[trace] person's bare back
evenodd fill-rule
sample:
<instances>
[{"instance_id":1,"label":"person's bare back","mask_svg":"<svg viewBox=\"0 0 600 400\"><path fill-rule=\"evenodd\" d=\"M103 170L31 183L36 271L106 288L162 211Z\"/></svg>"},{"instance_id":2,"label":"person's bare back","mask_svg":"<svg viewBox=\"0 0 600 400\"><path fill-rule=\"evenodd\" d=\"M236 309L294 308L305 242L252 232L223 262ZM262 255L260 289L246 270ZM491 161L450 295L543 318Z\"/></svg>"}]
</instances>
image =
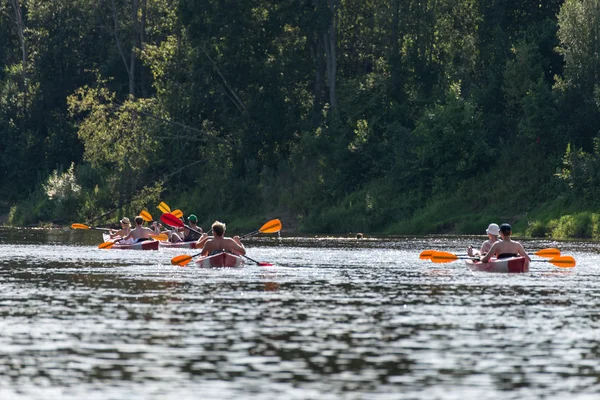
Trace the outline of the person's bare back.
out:
<instances>
[{"instance_id":1,"label":"person's bare back","mask_svg":"<svg viewBox=\"0 0 600 400\"><path fill-rule=\"evenodd\" d=\"M491 257L495 257L500 258L512 256L521 256L526 258L528 262L531 260L524 248L519 242L512 241L510 236L512 232L512 227L508 224L503 224L500 228L500 233L502 240L494 243L487 254L479 260L483 262L488 262Z\"/></svg>"},{"instance_id":2,"label":"person's bare back","mask_svg":"<svg viewBox=\"0 0 600 400\"><path fill-rule=\"evenodd\" d=\"M225 229L225 224L217 221L211 226L214 233L214 237L205 241L200 255L206 256L218 251L224 251L239 255L245 255L246 251L238 236L234 236L233 238L224 237Z\"/></svg>"},{"instance_id":3,"label":"person's bare back","mask_svg":"<svg viewBox=\"0 0 600 400\"><path fill-rule=\"evenodd\" d=\"M140 239L149 239L150 235L159 233L156 222L154 223L153 227L155 228L154 230L149 228L143 227L144 220L140 215L135 218L136 227L130 231L130 233L123 239L134 242Z\"/></svg>"}]
</instances>

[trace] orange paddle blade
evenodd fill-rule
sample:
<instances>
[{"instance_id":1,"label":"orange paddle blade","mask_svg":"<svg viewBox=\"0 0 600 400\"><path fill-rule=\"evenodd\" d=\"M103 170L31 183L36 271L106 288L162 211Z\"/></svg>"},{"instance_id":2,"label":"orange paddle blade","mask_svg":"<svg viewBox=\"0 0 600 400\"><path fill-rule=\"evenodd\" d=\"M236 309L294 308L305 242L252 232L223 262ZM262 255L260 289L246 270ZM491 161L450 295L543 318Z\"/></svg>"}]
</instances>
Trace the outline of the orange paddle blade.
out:
<instances>
[{"instance_id":1,"label":"orange paddle blade","mask_svg":"<svg viewBox=\"0 0 600 400\"><path fill-rule=\"evenodd\" d=\"M156 207L163 213L168 213L170 212L170 208L166 203L162 202Z\"/></svg>"},{"instance_id":2,"label":"orange paddle blade","mask_svg":"<svg viewBox=\"0 0 600 400\"><path fill-rule=\"evenodd\" d=\"M445 263L454 261L459 259L459 257L455 254L447 252L433 252L432 256L431 257L432 262L437 263Z\"/></svg>"},{"instance_id":3,"label":"orange paddle blade","mask_svg":"<svg viewBox=\"0 0 600 400\"><path fill-rule=\"evenodd\" d=\"M142 210L139 215L147 222L151 222L153 220L151 215L148 211L144 210Z\"/></svg>"},{"instance_id":4,"label":"orange paddle blade","mask_svg":"<svg viewBox=\"0 0 600 400\"><path fill-rule=\"evenodd\" d=\"M150 237L156 240L160 241L164 241L168 240L168 236L166 233L162 233L160 234L149 234Z\"/></svg>"},{"instance_id":5,"label":"orange paddle blade","mask_svg":"<svg viewBox=\"0 0 600 400\"><path fill-rule=\"evenodd\" d=\"M188 264L192 259L193 257L190 255L184 254L186 255L180 255L175 257L171 259L171 264L173 265L184 266Z\"/></svg>"},{"instance_id":6,"label":"orange paddle blade","mask_svg":"<svg viewBox=\"0 0 600 400\"><path fill-rule=\"evenodd\" d=\"M570 256L561 256L559 257L555 257L548 260L547 261L559 267L564 268L572 268L576 266L576 262L574 258Z\"/></svg>"},{"instance_id":7,"label":"orange paddle blade","mask_svg":"<svg viewBox=\"0 0 600 400\"><path fill-rule=\"evenodd\" d=\"M115 243L113 242L115 241L108 241L103 243L98 246L99 249L108 249L112 248Z\"/></svg>"},{"instance_id":8,"label":"orange paddle blade","mask_svg":"<svg viewBox=\"0 0 600 400\"><path fill-rule=\"evenodd\" d=\"M435 252L434 250L424 250L426 251L422 251L419 256L420 259L427 260L431 259L431 258Z\"/></svg>"},{"instance_id":9,"label":"orange paddle blade","mask_svg":"<svg viewBox=\"0 0 600 400\"><path fill-rule=\"evenodd\" d=\"M537 256L550 258L560 256L561 253L559 249L555 248L546 248L533 253Z\"/></svg>"},{"instance_id":10,"label":"orange paddle blade","mask_svg":"<svg viewBox=\"0 0 600 400\"><path fill-rule=\"evenodd\" d=\"M260 233L274 233L279 232L282 228L282 224L280 220L278 219L274 219L264 224L259 230Z\"/></svg>"},{"instance_id":11,"label":"orange paddle blade","mask_svg":"<svg viewBox=\"0 0 600 400\"><path fill-rule=\"evenodd\" d=\"M181 210L177 209L172 212L172 214L178 218L182 218L183 216L183 212Z\"/></svg>"},{"instance_id":12,"label":"orange paddle blade","mask_svg":"<svg viewBox=\"0 0 600 400\"><path fill-rule=\"evenodd\" d=\"M73 223L71 226L72 229L90 229L90 227L84 224L78 223Z\"/></svg>"}]
</instances>

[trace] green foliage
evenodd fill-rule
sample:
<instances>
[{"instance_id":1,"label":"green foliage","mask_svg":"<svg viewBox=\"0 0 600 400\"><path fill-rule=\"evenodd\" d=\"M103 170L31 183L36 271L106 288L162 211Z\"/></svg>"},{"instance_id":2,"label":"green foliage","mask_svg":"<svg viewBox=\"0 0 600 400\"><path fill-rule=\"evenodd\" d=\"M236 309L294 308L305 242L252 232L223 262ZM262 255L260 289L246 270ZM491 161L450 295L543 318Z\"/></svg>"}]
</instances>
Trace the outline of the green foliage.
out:
<instances>
[{"instance_id":1,"label":"green foliage","mask_svg":"<svg viewBox=\"0 0 600 400\"><path fill-rule=\"evenodd\" d=\"M125 1L59 0L48 2L22 2L24 45L10 4L0 2L0 185L11 224L93 219L113 209L130 217L168 197L187 213L194 212L207 224L216 219L243 221L240 226L260 224L265 216L284 215L302 230L313 232L478 233L491 221L508 220L534 236L575 235L596 237L596 216L577 212L593 208L600 184L599 162L600 90L597 58L599 13L596 0L485 2L471 0L399 1L378 2L369 0L278 2L263 0L161 0L140 3L136 11Z\"/></svg>"},{"instance_id":2,"label":"green foliage","mask_svg":"<svg viewBox=\"0 0 600 400\"><path fill-rule=\"evenodd\" d=\"M473 104L456 95L449 95L445 104L436 106L425 110L422 116L417 122L414 132L419 141L416 151L414 163L424 181L429 182L432 186L434 193L444 192L447 187L467 178L489 165L488 160L493 151L486 145L485 138L486 134L481 114Z\"/></svg>"},{"instance_id":3,"label":"green foliage","mask_svg":"<svg viewBox=\"0 0 600 400\"><path fill-rule=\"evenodd\" d=\"M580 196L589 201L594 201L600 193L600 136L594 139L594 149L593 153L586 152L581 149L573 149L569 143L566 152L563 158L563 169L556 175L561 179L567 182L569 187L574 191L575 195Z\"/></svg>"},{"instance_id":4,"label":"green foliage","mask_svg":"<svg viewBox=\"0 0 600 400\"><path fill-rule=\"evenodd\" d=\"M542 238L548 236L550 233L547 224L541 221L535 221L530 223L529 223L525 232L527 236L533 237L536 238Z\"/></svg>"},{"instance_id":5,"label":"green foliage","mask_svg":"<svg viewBox=\"0 0 600 400\"><path fill-rule=\"evenodd\" d=\"M599 237L599 228L600 216L595 213L584 212L570 215L565 215L555 221L551 221L552 228L550 235L554 238L560 239L569 238L587 239Z\"/></svg>"}]
</instances>

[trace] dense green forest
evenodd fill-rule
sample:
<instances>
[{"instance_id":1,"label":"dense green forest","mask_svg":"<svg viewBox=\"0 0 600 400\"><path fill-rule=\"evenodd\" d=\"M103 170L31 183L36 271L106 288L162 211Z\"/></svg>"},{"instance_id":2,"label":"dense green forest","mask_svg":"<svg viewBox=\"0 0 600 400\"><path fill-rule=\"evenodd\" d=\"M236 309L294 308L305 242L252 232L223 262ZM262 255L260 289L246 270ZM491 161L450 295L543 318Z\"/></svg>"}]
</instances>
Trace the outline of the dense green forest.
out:
<instances>
[{"instance_id":1,"label":"dense green forest","mask_svg":"<svg viewBox=\"0 0 600 400\"><path fill-rule=\"evenodd\" d=\"M489 222L511 222L522 235L561 237L600 237L600 210L595 201L600 191L600 0L201 0L0 0L0 167L2 173L0 211L8 225L81 222L114 223L123 215L132 216L145 208L156 214L159 201L198 215L202 226L217 218L243 226L253 226L267 218L280 217L288 229L316 233L482 233Z\"/></svg>"}]
</instances>

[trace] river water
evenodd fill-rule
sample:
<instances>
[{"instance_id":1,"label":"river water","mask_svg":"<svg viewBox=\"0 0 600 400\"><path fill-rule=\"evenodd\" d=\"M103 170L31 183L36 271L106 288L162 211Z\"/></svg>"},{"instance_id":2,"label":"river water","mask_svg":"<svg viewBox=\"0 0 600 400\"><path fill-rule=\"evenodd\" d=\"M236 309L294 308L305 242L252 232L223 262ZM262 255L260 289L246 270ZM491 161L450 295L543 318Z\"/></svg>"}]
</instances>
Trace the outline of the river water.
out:
<instances>
[{"instance_id":1,"label":"river water","mask_svg":"<svg viewBox=\"0 0 600 400\"><path fill-rule=\"evenodd\" d=\"M260 237L246 242L250 258L275 264L272 268L250 264L239 269L206 269L170 266L171 257L194 250L168 249L156 251L98 250L99 231L0 230L0 313L0 399L424 399L598 399L600 391L600 257L595 243L535 241L523 241L527 249L557 247L578 261L574 269L559 268L547 262L532 263L531 273L510 275L468 271L462 261L438 265L418 258L420 251L427 249L462 252L468 244L478 245L484 237L420 237L347 239L316 237Z\"/></svg>"}]
</instances>

